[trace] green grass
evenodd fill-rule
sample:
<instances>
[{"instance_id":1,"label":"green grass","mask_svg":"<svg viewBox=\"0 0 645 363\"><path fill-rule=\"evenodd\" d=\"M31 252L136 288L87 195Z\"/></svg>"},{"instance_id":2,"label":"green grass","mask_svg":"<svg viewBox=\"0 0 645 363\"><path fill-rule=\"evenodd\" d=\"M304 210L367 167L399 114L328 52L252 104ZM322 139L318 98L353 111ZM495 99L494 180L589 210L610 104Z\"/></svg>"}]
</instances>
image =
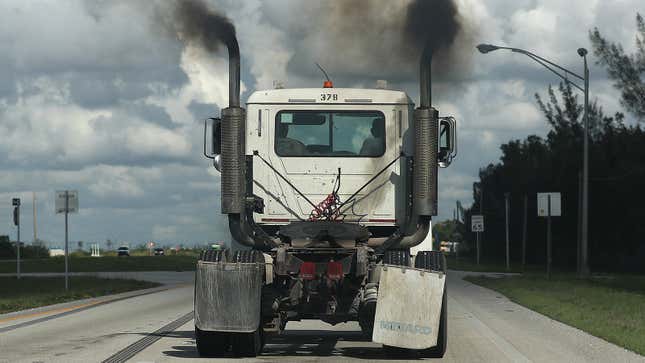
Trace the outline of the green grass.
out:
<instances>
[{"instance_id":1,"label":"green grass","mask_svg":"<svg viewBox=\"0 0 645 363\"><path fill-rule=\"evenodd\" d=\"M477 265L473 257L469 256L457 258L454 254L446 255L447 264L449 269L463 271L486 272L522 272L522 265L511 263L510 270L506 270L505 262L501 261L496 261L482 260L480 265ZM529 268L533 270L533 267Z\"/></svg>"},{"instance_id":2,"label":"green grass","mask_svg":"<svg viewBox=\"0 0 645 363\"><path fill-rule=\"evenodd\" d=\"M193 256L184 256L180 255L176 256L168 255L170 256L141 256L119 257L114 256L96 257L71 257L69 260L70 272L76 272L126 271L194 271L196 265L197 257ZM64 257L54 257L52 258L23 260L21 263L21 272L64 272ZM0 273L16 273L16 265L15 261L0 261Z\"/></svg>"},{"instance_id":3,"label":"green grass","mask_svg":"<svg viewBox=\"0 0 645 363\"><path fill-rule=\"evenodd\" d=\"M466 280L502 293L513 301L545 315L643 355L645 355L645 276L617 275L598 276L583 280L578 279L572 274L556 274L549 280L542 274L526 274L521 276L513 276L498 278L467 276Z\"/></svg>"},{"instance_id":4,"label":"green grass","mask_svg":"<svg viewBox=\"0 0 645 363\"><path fill-rule=\"evenodd\" d=\"M157 283L122 279L107 279L92 277L70 277L70 288L69 292L64 292L64 279L60 277L24 277L19 280L14 277L0 277L0 314L81 299L94 297L159 286Z\"/></svg>"}]
</instances>

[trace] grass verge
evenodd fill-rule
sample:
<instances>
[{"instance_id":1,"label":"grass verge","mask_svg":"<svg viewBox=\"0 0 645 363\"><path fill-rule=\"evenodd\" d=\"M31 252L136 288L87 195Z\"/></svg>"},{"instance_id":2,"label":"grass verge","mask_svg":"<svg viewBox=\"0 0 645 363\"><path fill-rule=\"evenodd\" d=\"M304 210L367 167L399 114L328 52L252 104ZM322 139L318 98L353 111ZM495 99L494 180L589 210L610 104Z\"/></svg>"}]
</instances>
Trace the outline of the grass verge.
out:
<instances>
[{"instance_id":1,"label":"grass verge","mask_svg":"<svg viewBox=\"0 0 645 363\"><path fill-rule=\"evenodd\" d=\"M157 283L142 281L122 279L107 279L92 277L70 277L70 288L69 292L64 292L64 277L24 277L19 280L14 277L0 277L0 314L5 313L82 299L107 295L159 286Z\"/></svg>"},{"instance_id":2,"label":"grass verge","mask_svg":"<svg viewBox=\"0 0 645 363\"><path fill-rule=\"evenodd\" d=\"M446 255L447 264L449 269L463 271L486 272L522 272L522 267L519 265L515 265L511 264L510 270L506 270L505 263L500 261L481 261L481 264L476 264L475 260L471 256L456 258L455 254Z\"/></svg>"},{"instance_id":3,"label":"grass verge","mask_svg":"<svg viewBox=\"0 0 645 363\"><path fill-rule=\"evenodd\" d=\"M129 271L191 271L195 270L197 256L179 256L141 256L119 257L114 256L96 257L71 257L69 260L70 272L76 272ZM21 272L64 272L64 257L51 257L53 258L35 259L30 259L21 261ZM11 261L0 261L0 273L16 273L16 265L15 260Z\"/></svg>"},{"instance_id":4,"label":"grass verge","mask_svg":"<svg viewBox=\"0 0 645 363\"><path fill-rule=\"evenodd\" d=\"M645 276L597 276L584 280L578 279L572 274L556 274L548 281L544 275L532 274L525 274L521 276L511 276L500 278L493 278L481 276L467 276L466 280L502 293L512 301L557 320L645 356Z\"/></svg>"}]
</instances>

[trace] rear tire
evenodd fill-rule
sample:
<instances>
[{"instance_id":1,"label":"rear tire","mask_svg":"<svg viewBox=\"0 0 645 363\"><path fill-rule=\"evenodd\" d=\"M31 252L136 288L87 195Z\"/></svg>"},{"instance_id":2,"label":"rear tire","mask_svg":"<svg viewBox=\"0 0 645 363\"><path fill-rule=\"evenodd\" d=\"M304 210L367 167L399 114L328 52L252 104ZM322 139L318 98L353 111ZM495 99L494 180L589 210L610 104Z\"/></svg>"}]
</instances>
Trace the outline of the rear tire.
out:
<instances>
[{"instance_id":1,"label":"rear tire","mask_svg":"<svg viewBox=\"0 0 645 363\"><path fill-rule=\"evenodd\" d=\"M212 262L227 262L230 260L229 255L229 250L227 249L218 250L209 248L209 249L201 251L199 258L199 260L203 261Z\"/></svg>"},{"instance_id":2,"label":"rear tire","mask_svg":"<svg viewBox=\"0 0 645 363\"><path fill-rule=\"evenodd\" d=\"M385 251L383 258L383 263L385 264L401 266L410 266L410 253L409 249L405 249L401 250L389 250Z\"/></svg>"},{"instance_id":3,"label":"rear tire","mask_svg":"<svg viewBox=\"0 0 645 363\"><path fill-rule=\"evenodd\" d=\"M264 263L264 257L261 251L255 250L239 250L234 253L233 258L231 262L250 263Z\"/></svg>"},{"instance_id":4,"label":"rear tire","mask_svg":"<svg viewBox=\"0 0 645 363\"><path fill-rule=\"evenodd\" d=\"M444 286L444 290L442 298L442 303L437 341L437 345L431 348L425 349L420 352L423 357L438 358L443 357L447 348L447 286ZM447 266L445 257L441 251L420 251L415 258L415 267L435 271L440 271L445 273Z\"/></svg>"},{"instance_id":5,"label":"rear tire","mask_svg":"<svg viewBox=\"0 0 645 363\"><path fill-rule=\"evenodd\" d=\"M200 356L205 357L216 357L224 355L228 352L231 344L231 334L224 332L204 331L195 326L195 337L197 350ZM199 258L200 261L213 262L229 262L229 251L226 249L218 250L209 248L209 249L201 251Z\"/></svg>"},{"instance_id":6,"label":"rear tire","mask_svg":"<svg viewBox=\"0 0 645 363\"><path fill-rule=\"evenodd\" d=\"M441 311L439 328L437 340L437 345L431 348L426 349L421 352L422 357L437 358L442 358L446 352L447 346L447 289L445 286L442 301L442 306Z\"/></svg>"},{"instance_id":7,"label":"rear tire","mask_svg":"<svg viewBox=\"0 0 645 363\"><path fill-rule=\"evenodd\" d=\"M421 251L416 254L415 260L415 268L419 268L426 269L434 271L441 271L445 273L447 268L445 257L442 252L438 251Z\"/></svg>"},{"instance_id":8,"label":"rear tire","mask_svg":"<svg viewBox=\"0 0 645 363\"><path fill-rule=\"evenodd\" d=\"M201 330L195 326L195 336L197 351L201 357L217 357L226 354L230 345L230 337L228 333L205 331Z\"/></svg>"},{"instance_id":9,"label":"rear tire","mask_svg":"<svg viewBox=\"0 0 645 363\"><path fill-rule=\"evenodd\" d=\"M232 333L231 336L232 348L233 352L236 357L255 357L260 354L264 345L264 337L262 328L261 327L254 332L250 333Z\"/></svg>"}]
</instances>

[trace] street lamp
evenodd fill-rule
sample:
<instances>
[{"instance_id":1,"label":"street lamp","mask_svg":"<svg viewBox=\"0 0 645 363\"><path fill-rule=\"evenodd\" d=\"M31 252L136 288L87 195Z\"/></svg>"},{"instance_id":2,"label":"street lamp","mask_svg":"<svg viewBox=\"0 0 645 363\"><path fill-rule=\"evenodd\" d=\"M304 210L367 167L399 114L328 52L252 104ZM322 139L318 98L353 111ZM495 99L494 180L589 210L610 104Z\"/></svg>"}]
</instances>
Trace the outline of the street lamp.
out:
<instances>
[{"instance_id":1,"label":"street lamp","mask_svg":"<svg viewBox=\"0 0 645 363\"><path fill-rule=\"evenodd\" d=\"M560 77L566 82L584 93L584 107L583 122L584 126L583 149L583 171L582 194L582 220L581 243L581 265L579 273L582 277L589 274L588 259L588 153L588 143L589 127L588 122L589 100L589 70L586 56L588 52L585 48L579 48L576 53L583 58L584 66L584 76L579 75L546 59L528 51L517 48L498 46L490 44L479 44L476 48L483 54L502 49L523 54L527 56ZM577 79L584 82L582 87L567 77L572 76Z\"/></svg>"}]
</instances>

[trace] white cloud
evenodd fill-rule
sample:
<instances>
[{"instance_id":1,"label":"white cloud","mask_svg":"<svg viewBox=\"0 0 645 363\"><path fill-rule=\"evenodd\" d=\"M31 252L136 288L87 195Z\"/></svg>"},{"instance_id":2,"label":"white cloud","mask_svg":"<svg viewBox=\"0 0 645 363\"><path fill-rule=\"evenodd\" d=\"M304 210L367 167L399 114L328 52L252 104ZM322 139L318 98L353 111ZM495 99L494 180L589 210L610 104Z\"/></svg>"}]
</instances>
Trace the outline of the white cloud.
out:
<instances>
[{"instance_id":1,"label":"white cloud","mask_svg":"<svg viewBox=\"0 0 645 363\"><path fill-rule=\"evenodd\" d=\"M27 200L36 190L40 208L39 228L44 239L62 239L61 219L53 214L53 190L79 189L82 213L72 219L74 226L72 239L128 241L135 243L152 239L171 243L228 239L225 220L219 214L219 174L201 155L201 125L190 110L193 103L225 107L228 97L228 66L225 52L213 56L195 48L186 48L151 24L153 6L132 5L128 2L98 2L74 0L65 2L1 2L0 9L0 132L3 138L0 148L0 198L20 196ZM212 5L232 18L237 28L242 56L244 85L270 89L274 80L284 81L287 86L319 86L320 77L312 62L319 61L338 79L336 83L372 86L374 78L389 78L391 87L404 89L417 98L416 65L401 65L391 58L354 61L379 54L377 47L386 46L390 36L382 36L379 42L350 44L344 48L331 49L330 34L318 6L293 0L259 1L212 0ZM459 123L460 142L458 158L449 169L440 170L440 219L450 217L455 199L468 205L478 168L499 160L499 144L531 134L545 135L547 127L534 101L534 93L545 94L548 84L556 84L560 80L523 55L500 51L484 56L472 50L472 59L459 65L456 80L435 82L433 98L442 115L455 115ZM462 43L464 48L483 41L527 48L578 72L582 63L575 50L582 46L589 48L588 30L596 26L611 40L621 42L627 50L634 50L635 12L645 13L642 0L606 1L504 0L458 0L460 11L472 31ZM621 109L618 94L591 55L592 98L597 97L609 114ZM0 204L0 225L10 226L10 207ZM402 5L382 1L394 10ZM25 206L25 223L29 222L29 206ZM14 233L6 227L0 234Z\"/></svg>"}]
</instances>

